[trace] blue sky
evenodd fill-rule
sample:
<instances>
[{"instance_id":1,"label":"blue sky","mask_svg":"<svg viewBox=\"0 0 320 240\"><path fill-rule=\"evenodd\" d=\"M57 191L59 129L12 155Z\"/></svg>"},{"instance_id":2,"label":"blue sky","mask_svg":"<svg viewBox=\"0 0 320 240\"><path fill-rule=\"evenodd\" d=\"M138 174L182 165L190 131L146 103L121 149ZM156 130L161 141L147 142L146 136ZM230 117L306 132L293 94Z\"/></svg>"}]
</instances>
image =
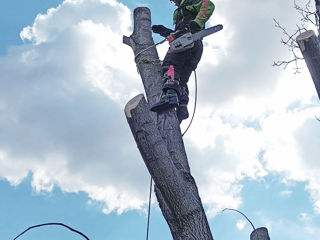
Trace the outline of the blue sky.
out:
<instances>
[{"instance_id":1,"label":"blue sky","mask_svg":"<svg viewBox=\"0 0 320 240\"><path fill-rule=\"evenodd\" d=\"M22 43L20 36L19 36L21 29L27 25L32 24L37 14L42 13L46 13L47 9L55 7L63 1L54 0L42 1L41 0L23 1L14 0L12 1L3 1L1 4L0 30L2 34L0 42L0 53L1 55L5 54L10 46L18 45Z\"/></svg>"},{"instance_id":2,"label":"blue sky","mask_svg":"<svg viewBox=\"0 0 320 240\"><path fill-rule=\"evenodd\" d=\"M121 215L114 214L106 215L102 213L100 204L88 204L88 196L83 193L63 193L58 187L49 193L35 193L30 185L30 176L17 187L12 187L5 181L1 181L1 189L2 195L1 202L1 223L0 228L3 239L12 239L28 226L49 222L62 222L85 233L91 239L141 239L145 238L146 222L146 214L134 210ZM305 184L301 183L289 188L283 184L279 184L279 176L273 176L261 181L244 180L242 194L244 205L240 208L250 219L256 227L265 226L273 222L273 227L270 235L273 239L286 238L291 239L295 237L300 238L308 236L299 229L311 224L318 226L320 220L319 216L314 216L308 195L304 190ZM244 220L241 216L234 212L226 212L220 213L214 218L210 220L210 225L214 234L215 239L247 239L251 231L251 227L247 224L241 231L235 226ZM72 232L61 227L53 226L48 226L31 230L25 235L20 238L25 239L82 239ZM170 233L156 204L152 207L150 230L150 239L170 239ZM290 196L280 194L286 190L293 191ZM282 231L288 225L296 228L289 231ZM311 219L303 219L302 213L307 214ZM309 239L314 239L311 234Z\"/></svg>"},{"instance_id":3,"label":"blue sky","mask_svg":"<svg viewBox=\"0 0 320 240\"><path fill-rule=\"evenodd\" d=\"M130 98L143 91L134 63L131 49L122 44L122 35L130 35L132 31L131 11L138 6L148 6L152 12L153 23L171 27L173 5L166 1L118 1L114 0L20 1L3 1L0 11L0 71L1 75L0 104L0 239L12 239L29 226L47 222L62 222L83 232L92 240L145 239L149 176L137 150L123 113L123 107ZM274 27L273 16L292 31L299 17L290 4L275 0L260 2L245 0L240 3L229 0L217 0L215 13L207 25L224 24L224 31L206 39L204 53L198 69L199 85L199 104L195 121L184 139L193 175L196 179L215 240L248 239L252 229L239 214L232 212L220 213L223 208L236 208L244 212L257 227L267 226L272 239L318 239L320 231L320 166L318 161L320 128L313 115L320 115L319 102L311 79L306 69L296 76L290 66L286 71L270 66L274 60L290 58L290 54L280 45L281 33ZM51 226L32 230L20 239L81 239L81 237L60 227ZM150 239L172 239L153 195L150 231ZM167 45L158 48L161 57L165 54ZM191 78L190 85L192 100L194 86ZM155 35L155 42L162 39Z\"/></svg>"}]
</instances>

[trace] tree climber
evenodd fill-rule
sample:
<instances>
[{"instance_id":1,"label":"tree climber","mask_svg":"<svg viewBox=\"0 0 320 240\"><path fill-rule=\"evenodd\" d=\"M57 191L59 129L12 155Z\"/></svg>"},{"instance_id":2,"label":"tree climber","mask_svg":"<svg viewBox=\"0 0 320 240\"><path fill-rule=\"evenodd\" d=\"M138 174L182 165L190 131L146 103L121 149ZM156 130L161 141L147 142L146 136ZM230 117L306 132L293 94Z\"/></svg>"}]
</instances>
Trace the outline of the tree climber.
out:
<instances>
[{"instance_id":1,"label":"tree climber","mask_svg":"<svg viewBox=\"0 0 320 240\"><path fill-rule=\"evenodd\" d=\"M169 108L176 107L177 111L176 111L179 122L189 117L187 106L189 99L189 91L187 85L187 83L191 74L196 68L201 58L203 50L203 45L201 39L195 42L193 47L182 52L177 53L168 51L163 61L162 67L163 81L164 83L162 91L162 95L159 102L155 104L150 109L155 112L159 112ZM178 7L174 12L173 17L173 22L175 26L175 31L169 29L162 25L152 25L152 31L164 37L168 37L173 32L179 31L183 32L190 31L193 33L197 32L205 28L205 24L213 13L215 6L210 0L169 0L172 2Z\"/></svg>"}]
</instances>

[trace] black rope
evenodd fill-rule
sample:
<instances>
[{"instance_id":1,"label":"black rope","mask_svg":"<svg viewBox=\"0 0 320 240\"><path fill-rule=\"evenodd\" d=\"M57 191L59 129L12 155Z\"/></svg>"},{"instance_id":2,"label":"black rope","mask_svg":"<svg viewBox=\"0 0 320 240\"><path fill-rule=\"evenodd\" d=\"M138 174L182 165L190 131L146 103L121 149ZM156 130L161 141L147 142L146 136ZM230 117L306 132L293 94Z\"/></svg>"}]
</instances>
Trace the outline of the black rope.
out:
<instances>
[{"instance_id":1,"label":"black rope","mask_svg":"<svg viewBox=\"0 0 320 240\"><path fill-rule=\"evenodd\" d=\"M80 235L86 239L87 240L91 240L88 237L81 232L70 227L62 223L43 223L45 224L41 224L32 226L25 230L12 240L15 240L28 231L34 228L50 225L57 225L62 226Z\"/></svg>"},{"instance_id":2,"label":"black rope","mask_svg":"<svg viewBox=\"0 0 320 240\"><path fill-rule=\"evenodd\" d=\"M148 214L147 227L146 240L148 240L149 236L149 232L150 216L151 203L152 189L152 178L151 176L150 185L149 200L148 210Z\"/></svg>"},{"instance_id":3,"label":"black rope","mask_svg":"<svg viewBox=\"0 0 320 240\"><path fill-rule=\"evenodd\" d=\"M193 121L195 114L197 106L197 96L198 92L197 85L197 77L196 72L194 69L195 81L195 99L193 112L192 117L190 121L188 126L182 135L182 137L184 136L190 127Z\"/></svg>"},{"instance_id":4,"label":"black rope","mask_svg":"<svg viewBox=\"0 0 320 240\"><path fill-rule=\"evenodd\" d=\"M253 228L253 230L256 230L253 224L245 214L238 210L229 208L225 208L222 212L227 211L225 210L233 211L237 212L244 216L249 223L250 223Z\"/></svg>"}]
</instances>

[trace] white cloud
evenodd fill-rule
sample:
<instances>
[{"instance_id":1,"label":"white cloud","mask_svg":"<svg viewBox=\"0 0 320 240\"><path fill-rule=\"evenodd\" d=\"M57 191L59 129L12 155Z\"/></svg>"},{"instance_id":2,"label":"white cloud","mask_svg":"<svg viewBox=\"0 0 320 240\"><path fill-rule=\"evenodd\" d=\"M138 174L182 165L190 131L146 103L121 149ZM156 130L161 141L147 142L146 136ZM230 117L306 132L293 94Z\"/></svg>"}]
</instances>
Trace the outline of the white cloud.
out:
<instances>
[{"instance_id":1,"label":"white cloud","mask_svg":"<svg viewBox=\"0 0 320 240\"><path fill-rule=\"evenodd\" d=\"M212 25L220 21L224 23L225 27L221 33L227 43L225 49L223 44L217 44L220 48L214 50L216 54L207 46L203 59L198 69L198 81L199 97L196 117L191 128L185 138L190 141L189 152L196 151L190 146L197 146L203 154L196 153L191 160L194 164L193 169L200 184L200 191L206 193L211 189L228 184L242 188L239 181L245 177L257 178L262 177L269 173L281 174L286 182L304 181L308 183L306 188L310 193L315 209L318 213L320 204L318 158L320 149L317 144L320 133L319 123L314 119L314 115L319 115L320 109L314 86L307 69L302 70L302 74L294 75L292 71L284 71L271 67L273 60L291 57L275 39L280 39L281 35L277 36L278 29L274 27L272 17L279 17L282 23L288 26L299 19L295 11L287 2L271 1L258 2L248 1L236 3L232 1L217 2L216 12L227 17L227 21L218 16L218 21L212 21ZM229 191L238 201L225 203L237 206L242 203L236 191ZM226 173L230 174L230 178L219 181ZM211 168L217 171L213 174L206 174ZM289 10L285 13L277 11L285 8ZM209 40L213 45L216 35ZM230 4L235 10L230 14ZM214 199L214 191L209 195ZM198 156L207 155L211 158L206 156L202 158ZM225 168L220 170L220 164ZM207 50L212 53L206 55ZM264 9L262 12L256 9ZM191 95L193 91L191 86Z\"/></svg>"},{"instance_id":2,"label":"white cloud","mask_svg":"<svg viewBox=\"0 0 320 240\"><path fill-rule=\"evenodd\" d=\"M299 219L301 222L306 222L310 220L310 218L308 214L303 212L303 213L300 214Z\"/></svg>"},{"instance_id":3,"label":"white cloud","mask_svg":"<svg viewBox=\"0 0 320 240\"><path fill-rule=\"evenodd\" d=\"M225 1L215 0L216 9L210 22L211 25L221 23L225 26L223 30L205 41L210 47L205 50L202 61L203 63L199 68L199 77L201 80L200 91L206 96L201 96L207 101L203 104L212 104L216 107L221 107L221 105L234 100L235 97L242 96L251 96L254 100L272 92L279 78L279 69L275 68L271 66L274 60L291 57L285 48L279 44L282 32L274 27L273 17L279 17L283 24L290 25L298 19L300 19L298 15L291 5L287 2L271 1L261 1L259 2L250 0L238 2L229 0ZM219 49L211 50L213 45L220 47ZM285 13L282 9L286 9Z\"/></svg>"},{"instance_id":4,"label":"white cloud","mask_svg":"<svg viewBox=\"0 0 320 240\"><path fill-rule=\"evenodd\" d=\"M240 231L244 229L246 225L246 221L242 220L238 220L236 224L237 229L240 230Z\"/></svg>"},{"instance_id":5,"label":"white cloud","mask_svg":"<svg viewBox=\"0 0 320 240\"><path fill-rule=\"evenodd\" d=\"M271 171L282 173L286 179L297 181L306 181L307 185L306 189L311 193L311 200L313 201L316 212L319 212L319 201L320 197L319 192L319 166L318 159L319 149L315 145L320 132L317 121L313 117L315 112L319 111L319 108L314 109L310 109L274 115L265 120L264 127L270 130L266 133L266 151L264 157L267 168Z\"/></svg>"},{"instance_id":6,"label":"white cloud","mask_svg":"<svg viewBox=\"0 0 320 240\"><path fill-rule=\"evenodd\" d=\"M289 197L292 195L292 191L290 190L285 190L280 192L280 196L284 196Z\"/></svg>"},{"instance_id":7,"label":"white cloud","mask_svg":"<svg viewBox=\"0 0 320 240\"><path fill-rule=\"evenodd\" d=\"M122 46L122 35L127 33L131 26L130 13L128 8L114 1L86 0L88 1L66 1L55 9L51 9L44 15L38 15L33 25L24 29L21 34L22 38L31 42L22 46L11 48L8 56L0 58L1 85L0 94L0 121L1 125L0 148L0 175L16 185L31 172L33 188L37 191L51 191L55 183L67 192L85 191L95 200L105 202L104 212L116 210L120 212L130 209L138 209L142 207L147 196L148 180L147 172L138 154L123 113L124 102L133 94L141 89L130 49Z\"/></svg>"},{"instance_id":8,"label":"white cloud","mask_svg":"<svg viewBox=\"0 0 320 240\"><path fill-rule=\"evenodd\" d=\"M312 234L316 232L316 229L312 227L306 226L305 228L304 226L304 230L308 233L311 233Z\"/></svg>"},{"instance_id":9,"label":"white cloud","mask_svg":"<svg viewBox=\"0 0 320 240\"><path fill-rule=\"evenodd\" d=\"M290 219L283 219L273 218L267 217L262 214L260 217L262 218L264 223L268 230L269 234L271 238L277 238L277 236L282 236L287 239L297 240L302 239L309 239L316 240L318 239L318 235L320 231L319 227L314 225L315 224L309 223L303 222L303 223ZM289 231L285 231L283 230L287 228L291 230Z\"/></svg>"}]
</instances>

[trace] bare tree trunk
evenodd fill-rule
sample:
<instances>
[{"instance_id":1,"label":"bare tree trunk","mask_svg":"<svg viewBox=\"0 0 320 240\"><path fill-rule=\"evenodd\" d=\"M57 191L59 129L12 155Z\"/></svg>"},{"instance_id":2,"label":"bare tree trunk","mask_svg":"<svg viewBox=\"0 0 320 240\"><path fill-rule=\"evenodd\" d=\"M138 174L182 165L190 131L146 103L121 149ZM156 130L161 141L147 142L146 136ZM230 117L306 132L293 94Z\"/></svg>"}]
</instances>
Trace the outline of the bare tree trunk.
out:
<instances>
[{"instance_id":1,"label":"bare tree trunk","mask_svg":"<svg viewBox=\"0 0 320 240\"><path fill-rule=\"evenodd\" d=\"M270 240L270 239L267 228L263 227L256 229L252 232L250 236L250 240Z\"/></svg>"},{"instance_id":2,"label":"bare tree trunk","mask_svg":"<svg viewBox=\"0 0 320 240\"><path fill-rule=\"evenodd\" d=\"M149 106L157 101L161 93L162 84L161 67L157 52L155 47L149 47L154 44L151 32L151 14L148 8L143 7L135 9L134 14L134 33L129 37L124 36L123 42L131 47L135 55L135 60L144 85L148 101L147 103L143 95L139 95L128 102L125 108L126 117L143 159L156 185L155 190L158 201L163 214L170 228L174 240L213 240L209 226L201 201L196 184L190 172L188 161L183 142L180 127L176 115L175 110L171 109L158 114L150 112Z\"/></svg>"},{"instance_id":3,"label":"bare tree trunk","mask_svg":"<svg viewBox=\"0 0 320 240\"><path fill-rule=\"evenodd\" d=\"M311 75L318 94L319 100L320 98L320 45L318 37L315 35L314 31L310 30L305 32L304 32L298 36L296 40L302 53Z\"/></svg>"}]
</instances>

